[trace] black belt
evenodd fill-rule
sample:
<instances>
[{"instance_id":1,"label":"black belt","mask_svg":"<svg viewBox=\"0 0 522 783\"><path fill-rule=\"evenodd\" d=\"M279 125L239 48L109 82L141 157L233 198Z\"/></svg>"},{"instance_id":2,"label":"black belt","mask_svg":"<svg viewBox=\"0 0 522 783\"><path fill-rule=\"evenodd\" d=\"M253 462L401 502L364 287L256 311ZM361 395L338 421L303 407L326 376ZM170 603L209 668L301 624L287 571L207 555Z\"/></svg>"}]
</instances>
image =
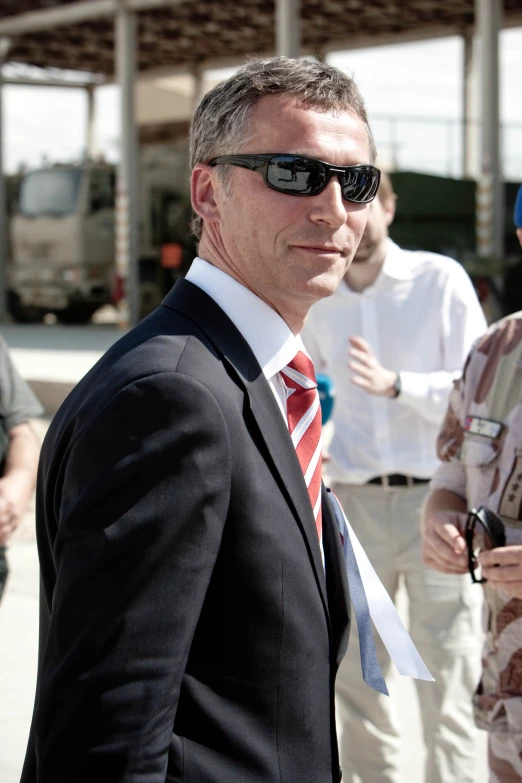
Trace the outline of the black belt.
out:
<instances>
[{"instance_id":1,"label":"black belt","mask_svg":"<svg viewBox=\"0 0 522 783\"><path fill-rule=\"evenodd\" d=\"M412 486L414 485L428 483L431 479L422 478L400 474L388 474L390 475L378 476L373 478L366 483L369 484L380 485L385 488L399 486Z\"/></svg>"}]
</instances>

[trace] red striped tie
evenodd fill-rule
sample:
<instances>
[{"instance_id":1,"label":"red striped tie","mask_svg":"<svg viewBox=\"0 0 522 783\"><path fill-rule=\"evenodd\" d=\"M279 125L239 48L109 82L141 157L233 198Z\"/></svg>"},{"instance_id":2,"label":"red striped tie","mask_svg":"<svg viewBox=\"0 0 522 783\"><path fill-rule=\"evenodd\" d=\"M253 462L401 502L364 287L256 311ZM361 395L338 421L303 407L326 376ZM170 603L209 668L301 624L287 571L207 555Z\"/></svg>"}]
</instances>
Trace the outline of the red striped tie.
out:
<instances>
[{"instance_id":1,"label":"red striped tie","mask_svg":"<svg viewBox=\"0 0 522 783\"><path fill-rule=\"evenodd\" d=\"M321 410L313 363L303 352L299 351L291 362L280 371L287 389L287 414L288 426L304 476L316 522L317 531L320 541L322 532L321 491L322 446L321 435Z\"/></svg>"}]
</instances>

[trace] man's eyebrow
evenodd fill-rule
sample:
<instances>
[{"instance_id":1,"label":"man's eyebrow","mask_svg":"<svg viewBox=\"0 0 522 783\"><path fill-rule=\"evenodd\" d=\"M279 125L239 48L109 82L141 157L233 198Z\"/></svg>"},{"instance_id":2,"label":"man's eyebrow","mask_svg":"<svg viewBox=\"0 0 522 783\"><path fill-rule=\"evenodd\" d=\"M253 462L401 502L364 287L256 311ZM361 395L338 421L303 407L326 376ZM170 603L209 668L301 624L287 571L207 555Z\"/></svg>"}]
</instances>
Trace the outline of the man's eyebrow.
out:
<instances>
[{"instance_id":1,"label":"man's eyebrow","mask_svg":"<svg viewBox=\"0 0 522 783\"><path fill-rule=\"evenodd\" d=\"M319 158L314 154L310 153L300 150L298 151L290 149L283 152L280 151L272 154L287 155L294 155L315 160L318 160L322 162L328 163L329 165L343 167L358 165L374 165L368 160L361 161L359 160L356 162L352 161L348 163L339 164L326 160L323 158Z\"/></svg>"}]
</instances>

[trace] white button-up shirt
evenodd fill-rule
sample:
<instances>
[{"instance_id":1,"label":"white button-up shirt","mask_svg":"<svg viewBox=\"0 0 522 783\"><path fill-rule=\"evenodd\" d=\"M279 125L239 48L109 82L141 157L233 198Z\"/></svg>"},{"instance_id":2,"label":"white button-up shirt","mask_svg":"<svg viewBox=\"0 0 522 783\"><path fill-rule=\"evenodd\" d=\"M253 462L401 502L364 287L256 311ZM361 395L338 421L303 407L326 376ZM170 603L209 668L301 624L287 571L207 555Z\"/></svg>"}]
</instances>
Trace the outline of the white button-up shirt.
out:
<instances>
[{"instance_id":1,"label":"white button-up shirt","mask_svg":"<svg viewBox=\"0 0 522 783\"><path fill-rule=\"evenodd\" d=\"M460 376L465 359L473 343L486 329L486 322L471 281L462 266L452 259L431 253L405 251L389 240L388 253L380 273L374 283L361 292L354 292L344 281L330 298L320 301L312 307L302 337L315 365L316 372L330 375L337 390L333 414L335 432L330 451L332 459L327 471L331 480L346 483L362 484L379 475L398 473L430 479L438 463L435 452L435 442L446 407L453 380ZM402 388L399 398L392 399L373 396L350 382L354 372L349 369L349 336L362 336L367 340L383 367L400 372Z\"/></svg>"},{"instance_id":2,"label":"white button-up shirt","mask_svg":"<svg viewBox=\"0 0 522 783\"><path fill-rule=\"evenodd\" d=\"M286 323L277 312L252 292L226 273L197 256L189 269L185 279L196 285L213 299L231 320L249 345L269 384L286 424L287 424L287 388L280 372L295 356L299 350L308 355L300 336L294 334ZM321 535L319 543L323 565L325 566L323 543Z\"/></svg>"}]
</instances>

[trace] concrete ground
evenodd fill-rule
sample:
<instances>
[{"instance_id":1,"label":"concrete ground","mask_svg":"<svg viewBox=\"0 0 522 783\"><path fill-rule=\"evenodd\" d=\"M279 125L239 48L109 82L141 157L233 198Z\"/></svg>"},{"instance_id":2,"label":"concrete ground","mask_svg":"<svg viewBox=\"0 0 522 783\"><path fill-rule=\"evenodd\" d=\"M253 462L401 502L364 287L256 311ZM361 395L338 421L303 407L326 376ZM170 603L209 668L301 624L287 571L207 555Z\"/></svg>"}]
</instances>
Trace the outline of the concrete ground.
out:
<instances>
[{"instance_id":1,"label":"concrete ground","mask_svg":"<svg viewBox=\"0 0 522 783\"><path fill-rule=\"evenodd\" d=\"M21 325L7 324L2 326L0 331L9 346L12 358L20 374L27 379L49 414L53 414L77 381L81 379L102 355L124 332L115 324L91 324L87 326L35 325Z\"/></svg>"},{"instance_id":2,"label":"concrete ground","mask_svg":"<svg viewBox=\"0 0 522 783\"><path fill-rule=\"evenodd\" d=\"M10 576L0 610L0 783L18 783L23 761L33 706L38 641L38 565L34 529L34 506L32 504L11 543L9 551ZM43 392L51 410L55 410L69 387L82 377L97 359L123 333L116 326L92 325L87 327L41 326L10 326L1 327L1 332L11 348L14 361L24 377ZM423 783L422 769L424 754L419 707L412 681L397 675L389 685L390 692L398 707L404 736L404 751L402 759L402 778L404 783ZM477 732L477 764L476 783L487 783L485 733ZM36 421L35 425L42 438L48 425L49 418ZM401 595L398 602L402 614L407 610L405 596Z\"/></svg>"}]
</instances>

